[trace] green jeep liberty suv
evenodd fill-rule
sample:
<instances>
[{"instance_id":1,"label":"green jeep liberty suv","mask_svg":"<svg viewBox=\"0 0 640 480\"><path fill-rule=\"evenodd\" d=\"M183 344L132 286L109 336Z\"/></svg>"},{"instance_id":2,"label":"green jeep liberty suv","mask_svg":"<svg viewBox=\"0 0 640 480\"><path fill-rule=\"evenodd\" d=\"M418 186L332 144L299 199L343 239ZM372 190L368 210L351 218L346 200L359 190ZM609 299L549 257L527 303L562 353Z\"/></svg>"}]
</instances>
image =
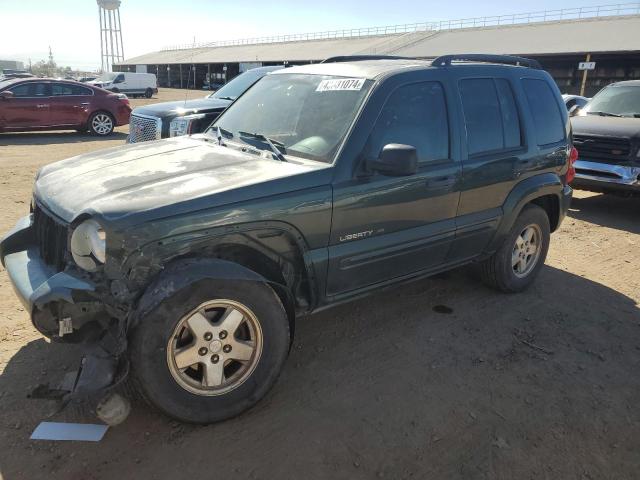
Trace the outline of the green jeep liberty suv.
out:
<instances>
[{"instance_id":1,"label":"green jeep liberty suv","mask_svg":"<svg viewBox=\"0 0 640 480\"><path fill-rule=\"evenodd\" d=\"M55 341L85 343L87 351L71 397L106 393L128 376L150 403L169 415L186 422L211 423L239 414L258 402L275 383L289 351L297 317L403 282L478 261L485 282L505 292L519 292L530 284L543 266L552 233L564 219L570 200L575 152L566 110L552 78L534 61L516 57L459 54L430 61L402 58L336 58L320 63L270 72L234 102L205 133L114 148L80 156L42 167L35 181L31 211L0 243L0 257L37 330Z\"/></svg>"}]
</instances>

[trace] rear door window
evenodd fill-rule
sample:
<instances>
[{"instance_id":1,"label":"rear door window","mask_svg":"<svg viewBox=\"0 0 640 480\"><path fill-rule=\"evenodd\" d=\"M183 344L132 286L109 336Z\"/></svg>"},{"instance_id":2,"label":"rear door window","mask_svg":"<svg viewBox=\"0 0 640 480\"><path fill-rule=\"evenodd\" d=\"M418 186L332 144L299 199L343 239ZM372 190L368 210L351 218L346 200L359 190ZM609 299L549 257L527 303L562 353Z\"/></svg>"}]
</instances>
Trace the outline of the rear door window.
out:
<instances>
[{"instance_id":1,"label":"rear door window","mask_svg":"<svg viewBox=\"0 0 640 480\"><path fill-rule=\"evenodd\" d=\"M461 80L459 84L467 134L468 152L470 156L520 147L522 143L519 116L511 87L507 79L476 78Z\"/></svg>"},{"instance_id":2,"label":"rear door window","mask_svg":"<svg viewBox=\"0 0 640 480\"><path fill-rule=\"evenodd\" d=\"M19 98L42 97L48 96L47 88L48 84L44 83L29 82L9 89L14 95L14 97Z\"/></svg>"},{"instance_id":3,"label":"rear door window","mask_svg":"<svg viewBox=\"0 0 640 480\"><path fill-rule=\"evenodd\" d=\"M561 113L560 108L551 88L546 81L537 79L523 79L522 84L533 119L536 130L537 145L546 145L559 142L565 140L565 130Z\"/></svg>"},{"instance_id":4,"label":"rear door window","mask_svg":"<svg viewBox=\"0 0 640 480\"><path fill-rule=\"evenodd\" d=\"M392 143L404 144L414 146L417 151L419 162L449 159L449 133L448 118L443 86L438 82L421 82L400 87L391 94L381 112L370 138L370 154L376 157L385 145Z\"/></svg>"},{"instance_id":5,"label":"rear door window","mask_svg":"<svg viewBox=\"0 0 640 480\"><path fill-rule=\"evenodd\" d=\"M88 88L77 85L65 84L52 84L52 96L78 96L91 95L92 91Z\"/></svg>"}]
</instances>

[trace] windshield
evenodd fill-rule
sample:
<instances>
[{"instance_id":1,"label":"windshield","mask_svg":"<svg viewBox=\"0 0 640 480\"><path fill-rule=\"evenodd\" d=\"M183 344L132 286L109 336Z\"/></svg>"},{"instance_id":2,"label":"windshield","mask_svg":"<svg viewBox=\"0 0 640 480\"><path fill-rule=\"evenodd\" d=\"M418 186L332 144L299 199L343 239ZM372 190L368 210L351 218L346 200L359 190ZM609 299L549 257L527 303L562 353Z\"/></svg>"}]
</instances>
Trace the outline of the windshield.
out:
<instances>
[{"instance_id":1,"label":"windshield","mask_svg":"<svg viewBox=\"0 0 640 480\"><path fill-rule=\"evenodd\" d=\"M610 114L624 116L640 116L640 86L617 86L613 85L607 87L602 90L585 106L584 110L586 114Z\"/></svg>"},{"instance_id":2,"label":"windshield","mask_svg":"<svg viewBox=\"0 0 640 480\"><path fill-rule=\"evenodd\" d=\"M265 77L227 109L213 125L211 130L215 133L217 127L238 139L256 146L260 141L255 134L264 136L277 145L284 155L291 155L331 163L339 147L373 82L365 79L303 74L276 74Z\"/></svg>"},{"instance_id":3,"label":"windshield","mask_svg":"<svg viewBox=\"0 0 640 480\"><path fill-rule=\"evenodd\" d=\"M110 72L106 72L102 74L101 74L99 78L100 81L109 82L111 82L117 75L117 73Z\"/></svg>"},{"instance_id":4,"label":"windshield","mask_svg":"<svg viewBox=\"0 0 640 480\"><path fill-rule=\"evenodd\" d=\"M255 71L250 70L236 77L208 97L212 98L234 100L247 90L250 86L267 73L262 70Z\"/></svg>"}]
</instances>

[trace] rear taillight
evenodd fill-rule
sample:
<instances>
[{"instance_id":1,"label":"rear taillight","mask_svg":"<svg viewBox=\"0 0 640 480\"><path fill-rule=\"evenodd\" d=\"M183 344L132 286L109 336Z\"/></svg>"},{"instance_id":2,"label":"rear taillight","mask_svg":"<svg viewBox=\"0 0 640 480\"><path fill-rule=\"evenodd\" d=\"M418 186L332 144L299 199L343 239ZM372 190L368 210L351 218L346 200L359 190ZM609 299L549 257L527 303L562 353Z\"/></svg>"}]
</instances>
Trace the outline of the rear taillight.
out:
<instances>
[{"instance_id":1,"label":"rear taillight","mask_svg":"<svg viewBox=\"0 0 640 480\"><path fill-rule=\"evenodd\" d=\"M573 146L572 146L569 153L568 158L568 168L566 176L566 183L568 184L575 178L576 172L574 164L578 160L579 154L577 149Z\"/></svg>"},{"instance_id":2,"label":"rear taillight","mask_svg":"<svg viewBox=\"0 0 640 480\"><path fill-rule=\"evenodd\" d=\"M130 105L129 99L128 98L126 94L123 94L119 93L121 94L116 94L119 101L124 104L128 106Z\"/></svg>"}]
</instances>

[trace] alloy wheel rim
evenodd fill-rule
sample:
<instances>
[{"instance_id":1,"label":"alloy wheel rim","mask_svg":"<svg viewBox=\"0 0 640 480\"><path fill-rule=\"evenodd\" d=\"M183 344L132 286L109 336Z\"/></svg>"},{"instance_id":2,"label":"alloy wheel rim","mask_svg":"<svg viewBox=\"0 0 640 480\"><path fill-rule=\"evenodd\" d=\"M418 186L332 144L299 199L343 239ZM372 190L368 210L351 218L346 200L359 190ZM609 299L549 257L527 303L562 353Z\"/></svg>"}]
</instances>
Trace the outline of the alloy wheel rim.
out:
<instances>
[{"instance_id":1,"label":"alloy wheel rim","mask_svg":"<svg viewBox=\"0 0 640 480\"><path fill-rule=\"evenodd\" d=\"M181 318L168 342L167 349L167 361L171 375L182 388L197 395L212 396L224 394L240 386L254 371L261 356L263 345L262 329L257 318L250 309L241 303L230 300L220 299L204 303Z\"/></svg>"},{"instance_id":2,"label":"alloy wheel rim","mask_svg":"<svg viewBox=\"0 0 640 480\"><path fill-rule=\"evenodd\" d=\"M511 262L513 271L517 278L527 277L536 266L538 262L542 248L541 242L542 240L542 233L539 225L531 224L524 228L516 239L512 252L512 257Z\"/></svg>"},{"instance_id":3,"label":"alloy wheel rim","mask_svg":"<svg viewBox=\"0 0 640 480\"><path fill-rule=\"evenodd\" d=\"M92 125L93 130L100 135L104 135L110 133L113 127L113 123L111 119L108 115L104 114L98 114L93 118Z\"/></svg>"}]
</instances>

